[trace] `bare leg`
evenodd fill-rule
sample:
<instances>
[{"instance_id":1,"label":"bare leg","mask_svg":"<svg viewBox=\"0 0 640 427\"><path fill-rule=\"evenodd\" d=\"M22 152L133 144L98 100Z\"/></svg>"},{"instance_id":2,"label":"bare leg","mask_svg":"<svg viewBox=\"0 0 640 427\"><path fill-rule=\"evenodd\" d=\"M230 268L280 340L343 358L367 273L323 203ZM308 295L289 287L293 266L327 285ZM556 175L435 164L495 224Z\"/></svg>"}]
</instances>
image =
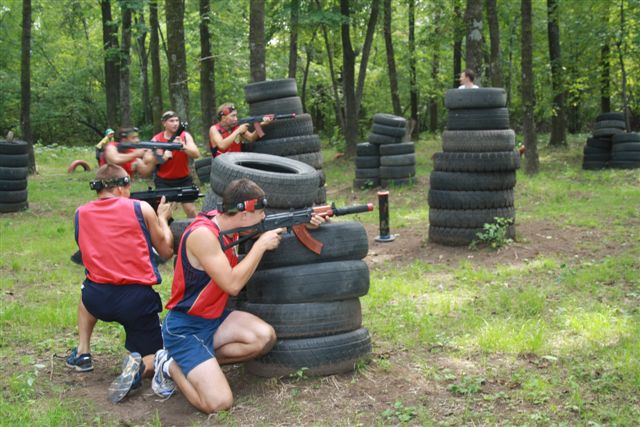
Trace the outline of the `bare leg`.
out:
<instances>
[{"instance_id":1,"label":"bare leg","mask_svg":"<svg viewBox=\"0 0 640 427\"><path fill-rule=\"evenodd\" d=\"M250 360L268 352L272 348L276 341L276 336L273 327L256 316L249 313L235 310L231 313L219 327L214 336L214 348L218 362L222 365L235 363Z\"/></svg>"},{"instance_id":2,"label":"bare leg","mask_svg":"<svg viewBox=\"0 0 640 427\"><path fill-rule=\"evenodd\" d=\"M233 402L233 396L228 383L216 359L210 359L197 366L185 377L176 362L172 363L169 369L171 377L181 391L190 403L199 410L208 414L218 411L229 409Z\"/></svg>"},{"instance_id":3,"label":"bare leg","mask_svg":"<svg viewBox=\"0 0 640 427\"><path fill-rule=\"evenodd\" d=\"M96 318L88 312L81 299L78 306L78 319L79 339L79 343L77 353L78 354L90 353L90 341L93 330L97 322Z\"/></svg>"},{"instance_id":4,"label":"bare leg","mask_svg":"<svg viewBox=\"0 0 640 427\"><path fill-rule=\"evenodd\" d=\"M194 203L182 203L182 204L184 211L188 218L195 218L196 216L196 208Z\"/></svg>"},{"instance_id":5,"label":"bare leg","mask_svg":"<svg viewBox=\"0 0 640 427\"><path fill-rule=\"evenodd\" d=\"M148 378L153 377L154 371L154 366L155 354L151 354L142 357L142 360L145 366L145 369L142 375L143 378Z\"/></svg>"}]
</instances>

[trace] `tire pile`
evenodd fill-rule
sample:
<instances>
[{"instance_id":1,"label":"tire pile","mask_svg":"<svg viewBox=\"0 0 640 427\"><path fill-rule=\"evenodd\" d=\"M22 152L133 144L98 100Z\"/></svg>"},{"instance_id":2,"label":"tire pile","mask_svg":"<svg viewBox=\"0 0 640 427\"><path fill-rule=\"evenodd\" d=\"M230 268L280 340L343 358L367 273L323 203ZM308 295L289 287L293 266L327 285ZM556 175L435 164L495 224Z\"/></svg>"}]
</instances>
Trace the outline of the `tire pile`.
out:
<instances>
[{"instance_id":1,"label":"tire pile","mask_svg":"<svg viewBox=\"0 0 640 427\"><path fill-rule=\"evenodd\" d=\"M520 155L515 149L515 132L509 128L509 114L506 108L506 94L502 88L480 88L476 89L451 89L445 95L445 105L449 110L447 129L443 134L443 152L434 154L434 169L431 175L428 202L430 207L429 216L429 241L449 246L461 246L468 245L477 238L477 233L481 232L485 223L494 223L496 217L505 218L515 221L515 214L513 188L516 182L516 171L520 163ZM507 231L507 237L515 238L515 226L512 222Z\"/></svg>"},{"instance_id":2,"label":"tire pile","mask_svg":"<svg viewBox=\"0 0 640 427\"><path fill-rule=\"evenodd\" d=\"M612 141L612 149L610 167L621 169L636 169L640 168L640 134L636 133L625 133L623 134L618 134L613 136Z\"/></svg>"},{"instance_id":3,"label":"tire pile","mask_svg":"<svg viewBox=\"0 0 640 427\"><path fill-rule=\"evenodd\" d=\"M359 222L337 222L325 224L318 229L309 231L313 237L324 244L321 255L317 255L301 245L293 234L285 234L278 249L266 253L250 281L237 298L230 299L230 306L255 314L273 326L278 337L277 343L269 353L246 364L248 371L259 376L280 376L294 373L304 368L307 375L328 375L352 371L358 359L365 357L371 352L371 340L367 329L361 327L362 316L359 298L369 291L369 270L363 259L368 253L368 238L364 228ZM318 171L302 162L277 156L259 153L229 153L217 157L212 161L211 188L204 203L203 211L214 209L221 200L221 194L230 181L240 178L250 178L266 191L269 204L268 214L307 207L313 204L320 179ZM171 224L176 252L180 237L191 220L178 220ZM240 251L245 254L254 242L250 242Z\"/></svg>"},{"instance_id":4,"label":"tire pile","mask_svg":"<svg viewBox=\"0 0 640 427\"><path fill-rule=\"evenodd\" d=\"M609 167L613 168L628 169L640 168L640 135L633 133L625 133L626 128L624 116L623 112L606 112L597 116L592 137L588 138L585 146L583 150L584 154L582 167L586 170L593 170L604 169Z\"/></svg>"},{"instance_id":5,"label":"tire pile","mask_svg":"<svg viewBox=\"0 0 640 427\"><path fill-rule=\"evenodd\" d=\"M201 186L203 186L209 183L211 171L211 163L212 159L207 143L207 151L204 158L195 161L194 163L196 174L200 182Z\"/></svg>"},{"instance_id":6,"label":"tire pile","mask_svg":"<svg viewBox=\"0 0 640 427\"><path fill-rule=\"evenodd\" d=\"M24 141L0 141L0 213L14 212L24 210L28 208L28 194L27 187L28 165L28 144Z\"/></svg>"},{"instance_id":7,"label":"tire pile","mask_svg":"<svg viewBox=\"0 0 640 427\"><path fill-rule=\"evenodd\" d=\"M368 142L358 144L355 161L356 167L354 183L354 187L359 188L382 186L412 184L415 178L416 166L415 146L413 142L402 142L406 132L406 120L401 117L383 113L376 113L373 118L372 128L368 136Z\"/></svg>"}]
</instances>

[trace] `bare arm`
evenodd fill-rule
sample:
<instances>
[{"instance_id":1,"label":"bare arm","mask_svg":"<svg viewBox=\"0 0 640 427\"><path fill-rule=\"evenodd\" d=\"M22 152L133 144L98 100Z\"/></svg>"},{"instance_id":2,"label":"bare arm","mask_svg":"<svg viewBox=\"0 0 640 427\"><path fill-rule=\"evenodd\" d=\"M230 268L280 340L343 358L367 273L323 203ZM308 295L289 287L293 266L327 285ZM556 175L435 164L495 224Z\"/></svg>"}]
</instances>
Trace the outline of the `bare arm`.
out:
<instances>
[{"instance_id":1,"label":"bare arm","mask_svg":"<svg viewBox=\"0 0 640 427\"><path fill-rule=\"evenodd\" d=\"M230 135L225 138L223 138L219 131L213 125L209 131L209 136L210 140L218 149L223 151L228 149L231 145L236 139L239 134L245 139L247 139L245 135L247 134L248 124L242 124L235 129Z\"/></svg>"},{"instance_id":2,"label":"bare arm","mask_svg":"<svg viewBox=\"0 0 640 427\"><path fill-rule=\"evenodd\" d=\"M140 203L144 219L151 236L152 245L163 259L170 259L173 255L173 235L168 224L168 220L171 216L172 211L176 205L172 203L166 203L163 195L158 208L158 215L147 202L140 201Z\"/></svg>"},{"instance_id":3,"label":"bare arm","mask_svg":"<svg viewBox=\"0 0 640 427\"><path fill-rule=\"evenodd\" d=\"M196 158L200 157L199 149L195 143L193 138L191 134L187 132L184 132L184 137L182 142L185 148L184 149L185 153L191 158Z\"/></svg>"},{"instance_id":4,"label":"bare arm","mask_svg":"<svg viewBox=\"0 0 640 427\"><path fill-rule=\"evenodd\" d=\"M143 157L144 153L144 150L139 149L126 153L120 153L115 146L110 144L105 147L105 158L107 162L112 164L121 165L125 164L132 160Z\"/></svg>"}]
</instances>

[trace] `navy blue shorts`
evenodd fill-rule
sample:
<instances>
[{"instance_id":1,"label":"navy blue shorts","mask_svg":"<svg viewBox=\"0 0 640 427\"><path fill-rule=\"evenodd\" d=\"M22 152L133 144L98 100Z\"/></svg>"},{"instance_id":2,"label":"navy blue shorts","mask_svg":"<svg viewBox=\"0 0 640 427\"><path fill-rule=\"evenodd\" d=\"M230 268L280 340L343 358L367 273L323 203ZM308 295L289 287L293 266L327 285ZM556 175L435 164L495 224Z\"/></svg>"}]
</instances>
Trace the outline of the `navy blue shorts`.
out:
<instances>
[{"instance_id":1,"label":"navy blue shorts","mask_svg":"<svg viewBox=\"0 0 640 427\"><path fill-rule=\"evenodd\" d=\"M183 187L190 187L194 185L193 179L192 179L191 175L185 176L187 177L176 179L164 179L154 175L154 182L156 186L156 189L176 188Z\"/></svg>"},{"instance_id":2,"label":"navy blue shorts","mask_svg":"<svg viewBox=\"0 0 640 427\"><path fill-rule=\"evenodd\" d=\"M144 356L152 354L163 347L160 319L158 314L163 310L159 294L154 291L151 286L143 285L124 285L98 284L85 279L82 288L82 301L88 312L98 319L107 322L117 322L124 327L126 334L125 348L131 352L137 352Z\"/></svg>"},{"instance_id":3,"label":"navy blue shorts","mask_svg":"<svg viewBox=\"0 0 640 427\"><path fill-rule=\"evenodd\" d=\"M168 352L169 357L173 358L181 369L185 376L197 366L206 361L215 358L215 354L213 342L213 336L219 327L232 311L225 309L222 315L216 319L207 319L172 310L167 315L162 326L162 332L165 348Z\"/></svg>"}]
</instances>

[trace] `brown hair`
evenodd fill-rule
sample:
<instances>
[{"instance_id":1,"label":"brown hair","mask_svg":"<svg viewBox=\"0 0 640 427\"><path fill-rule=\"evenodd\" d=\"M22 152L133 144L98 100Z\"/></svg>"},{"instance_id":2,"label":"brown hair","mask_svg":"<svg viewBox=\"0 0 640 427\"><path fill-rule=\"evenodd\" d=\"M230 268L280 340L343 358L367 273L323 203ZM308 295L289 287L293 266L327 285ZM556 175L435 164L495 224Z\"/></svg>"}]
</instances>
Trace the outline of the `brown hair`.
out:
<instances>
[{"instance_id":1,"label":"brown hair","mask_svg":"<svg viewBox=\"0 0 640 427\"><path fill-rule=\"evenodd\" d=\"M128 174L125 169L120 166L112 164L107 163L102 166L96 171L96 175L95 179L99 181L105 181L124 177L129 175Z\"/></svg>"},{"instance_id":2,"label":"brown hair","mask_svg":"<svg viewBox=\"0 0 640 427\"><path fill-rule=\"evenodd\" d=\"M464 72L464 74L468 77L471 82L474 82L475 76L475 74L473 70L469 69L465 69Z\"/></svg>"},{"instance_id":3,"label":"brown hair","mask_svg":"<svg viewBox=\"0 0 640 427\"><path fill-rule=\"evenodd\" d=\"M249 200L264 198L265 194L263 190L254 182L246 178L242 178L231 182L227 185L223 193L222 202L225 213L229 215L233 215L238 212L232 210L236 209L237 205Z\"/></svg>"}]
</instances>

